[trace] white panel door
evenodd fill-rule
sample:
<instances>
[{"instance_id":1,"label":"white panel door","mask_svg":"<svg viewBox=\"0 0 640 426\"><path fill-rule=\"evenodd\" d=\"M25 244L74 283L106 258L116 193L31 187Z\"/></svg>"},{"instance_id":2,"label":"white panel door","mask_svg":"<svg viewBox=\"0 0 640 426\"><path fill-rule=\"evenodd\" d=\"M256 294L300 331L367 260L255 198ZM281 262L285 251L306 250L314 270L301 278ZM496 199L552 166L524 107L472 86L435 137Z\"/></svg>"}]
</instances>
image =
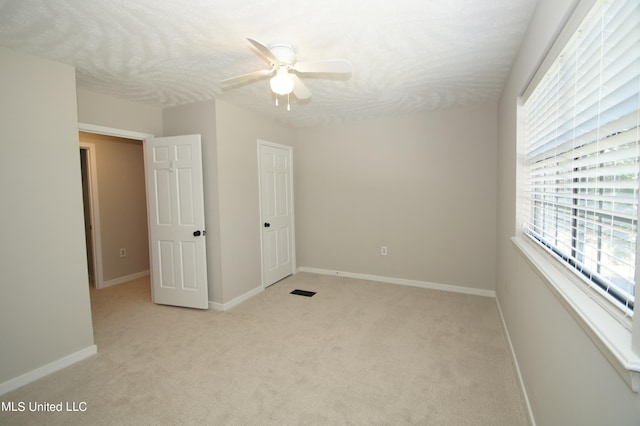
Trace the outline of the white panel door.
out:
<instances>
[{"instance_id":1,"label":"white panel door","mask_svg":"<svg viewBox=\"0 0 640 426\"><path fill-rule=\"evenodd\" d=\"M292 194L292 151L291 147L259 141L260 179L260 197L261 211L263 286L266 287L293 273L295 266L293 199Z\"/></svg>"},{"instance_id":2,"label":"white panel door","mask_svg":"<svg viewBox=\"0 0 640 426\"><path fill-rule=\"evenodd\" d=\"M204 309L208 309L208 297L206 257L201 147L200 134L174 137L152 138L145 140L145 165L147 185L147 198L149 214L149 226L152 296L155 303Z\"/></svg>"}]
</instances>

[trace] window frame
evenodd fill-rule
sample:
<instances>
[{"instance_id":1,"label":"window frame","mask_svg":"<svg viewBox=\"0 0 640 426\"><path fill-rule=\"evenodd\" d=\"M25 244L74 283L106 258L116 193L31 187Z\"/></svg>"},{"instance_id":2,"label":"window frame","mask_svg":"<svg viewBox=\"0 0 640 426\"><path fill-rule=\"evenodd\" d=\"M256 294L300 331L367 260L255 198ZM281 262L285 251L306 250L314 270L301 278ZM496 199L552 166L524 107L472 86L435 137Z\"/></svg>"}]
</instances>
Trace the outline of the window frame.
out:
<instances>
[{"instance_id":1,"label":"window frame","mask_svg":"<svg viewBox=\"0 0 640 426\"><path fill-rule=\"evenodd\" d=\"M511 241L569 313L577 322L614 367L633 391L640 392L640 312L631 318L594 286L587 285L571 267L563 263L557 254L535 241L533 236L525 233L524 227L518 227ZM584 0L577 3L574 9L569 12L561 29L556 35L552 44L546 52L522 94L517 101L517 158L516 177L518 193L516 211L516 224L522 224L524 219L526 175L526 133L523 101L528 98L535 89L598 0ZM636 244L636 255L635 294L639 294L640 258L640 244Z\"/></svg>"}]
</instances>

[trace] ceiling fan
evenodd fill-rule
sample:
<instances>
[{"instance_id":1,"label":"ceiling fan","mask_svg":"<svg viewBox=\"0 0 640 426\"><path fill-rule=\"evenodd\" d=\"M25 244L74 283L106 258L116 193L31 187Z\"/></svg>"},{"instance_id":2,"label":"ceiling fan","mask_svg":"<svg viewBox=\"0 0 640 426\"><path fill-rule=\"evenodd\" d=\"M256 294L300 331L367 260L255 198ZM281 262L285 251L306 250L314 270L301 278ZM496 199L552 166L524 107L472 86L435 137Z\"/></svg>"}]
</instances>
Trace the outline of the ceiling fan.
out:
<instances>
[{"instance_id":1,"label":"ceiling fan","mask_svg":"<svg viewBox=\"0 0 640 426\"><path fill-rule=\"evenodd\" d=\"M311 92L296 74L313 73L350 73L352 67L349 61L342 59L314 61L297 62L294 46L285 42L274 43L268 46L251 38L246 38L269 64L269 68L229 78L221 81L222 85L233 85L268 76L274 75L270 81L271 90L276 94L276 105L278 105L278 96L289 96L292 92L297 99L303 100L311 97Z\"/></svg>"}]
</instances>

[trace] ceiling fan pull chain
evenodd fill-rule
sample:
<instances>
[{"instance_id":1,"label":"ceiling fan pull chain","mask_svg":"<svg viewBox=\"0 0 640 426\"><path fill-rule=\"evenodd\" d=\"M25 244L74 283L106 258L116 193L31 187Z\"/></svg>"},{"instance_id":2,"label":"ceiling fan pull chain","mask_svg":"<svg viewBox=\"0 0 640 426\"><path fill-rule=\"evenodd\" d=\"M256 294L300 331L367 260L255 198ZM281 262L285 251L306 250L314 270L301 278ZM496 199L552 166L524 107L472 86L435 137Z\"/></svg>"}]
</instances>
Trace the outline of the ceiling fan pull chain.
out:
<instances>
[{"instance_id":1,"label":"ceiling fan pull chain","mask_svg":"<svg viewBox=\"0 0 640 426\"><path fill-rule=\"evenodd\" d=\"M287 94L287 111L288 111L292 110L290 108L290 94Z\"/></svg>"},{"instance_id":2,"label":"ceiling fan pull chain","mask_svg":"<svg viewBox=\"0 0 640 426\"><path fill-rule=\"evenodd\" d=\"M278 96L276 93L275 100L275 106L278 106Z\"/></svg>"}]
</instances>

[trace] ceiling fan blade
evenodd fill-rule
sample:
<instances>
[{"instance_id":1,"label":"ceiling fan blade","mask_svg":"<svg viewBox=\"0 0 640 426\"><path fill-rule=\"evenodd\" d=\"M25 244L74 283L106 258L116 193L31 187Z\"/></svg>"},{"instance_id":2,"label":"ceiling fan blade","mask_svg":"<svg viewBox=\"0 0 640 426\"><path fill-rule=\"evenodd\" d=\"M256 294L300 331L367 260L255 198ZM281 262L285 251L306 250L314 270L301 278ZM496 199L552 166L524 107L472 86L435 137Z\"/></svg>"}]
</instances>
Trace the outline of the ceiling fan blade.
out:
<instances>
[{"instance_id":1,"label":"ceiling fan blade","mask_svg":"<svg viewBox=\"0 0 640 426\"><path fill-rule=\"evenodd\" d=\"M274 69L264 69L266 70L261 70L237 76L220 81L220 83L225 85L236 84L269 75L273 73Z\"/></svg>"},{"instance_id":2,"label":"ceiling fan blade","mask_svg":"<svg viewBox=\"0 0 640 426\"><path fill-rule=\"evenodd\" d=\"M293 68L296 71L303 73L348 73L352 71L352 66L350 62L342 59L336 60L311 61L305 62L297 62Z\"/></svg>"},{"instance_id":3,"label":"ceiling fan blade","mask_svg":"<svg viewBox=\"0 0 640 426\"><path fill-rule=\"evenodd\" d=\"M246 38L259 52L263 56L269 61L272 66L277 65L279 61L270 49L265 45L251 38Z\"/></svg>"},{"instance_id":4,"label":"ceiling fan blade","mask_svg":"<svg viewBox=\"0 0 640 426\"><path fill-rule=\"evenodd\" d=\"M294 81L293 92L297 99L302 100L307 99L311 97L311 93L305 84L301 81L299 77L293 73L289 73L290 78Z\"/></svg>"}]
</instances>

